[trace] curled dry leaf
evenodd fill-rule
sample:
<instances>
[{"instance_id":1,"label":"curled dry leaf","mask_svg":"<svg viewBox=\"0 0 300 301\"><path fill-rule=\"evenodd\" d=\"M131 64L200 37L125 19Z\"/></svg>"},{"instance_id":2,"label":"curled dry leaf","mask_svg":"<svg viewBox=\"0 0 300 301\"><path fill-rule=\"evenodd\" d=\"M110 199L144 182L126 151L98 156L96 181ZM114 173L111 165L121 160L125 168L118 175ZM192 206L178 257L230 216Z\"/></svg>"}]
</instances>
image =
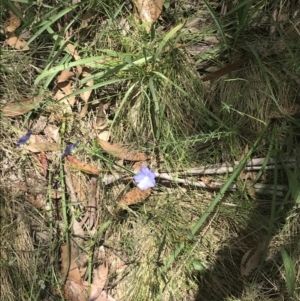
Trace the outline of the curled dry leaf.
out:
<instances>
[{"instance_id":1,"label":"curled dry leaf","mask_svg":"<svg viewBox=\"0 0 300 301\"><path fill-rule=\"evenodd\" d=\"M137 187L135 187L124 196L119 202L117 207L117 211L121 209L123 204L127 206L135 204L142 202L151 195L151 188L149 188L143 191L141 190Z\"/></svg>"},{"instance_id":2,"label":"curled dry leaf","mask_svg":"<svg viewBox=\"0 0 300 301\"><path fill-rule=\"evenodd\" d=\"M28 112L36 108L38 104L42 99L42 97L36 97L34 98L25 100L18 102L13 102L8 104L2 108L2 115L5 117L15 117L26 114Z\"/></svg>"},{"instance_id":3,"label":"curled dry leaf","mask_svg":"<svg viewBox=\"0 0 300 301\"><path fill-rule=\"evenodd\" d=\"M148 157L145 153L141 153L131 152L122 147L114 145L106 141L102 140L97 137L97 139L100 145L103 149L105 151L115 157L122 160L135 161L144 161L148 159Z\"/></svg>"},{"instance_id":4,"label":"curled dry leaf","mask_svg":"<svg viewBox=\"0 0 300 301\"><path fill-rule=\"evenodd\" d=\"M29 50L29 46L26 45L26 41L25 40L18 37L13 33L10 33L5 41L8 45L15 49L20 50Z\"/></svg>"},{"instance_id":5,"label":"curled dry leaf","mask_svg":"<svg viewBox=\"0 0 300 301\"><path fill-rule=\"evenodd\" d=\"M98 175L100 172L101 171L97 168L89 164L82 162L74 157L74 156L69 155L66 157L68 161L71 165L71 167L75 168L81 171L89 174Z\"/></svg>"},{"instance_id":6,"label":"curled dry leaf","mask_svg":"<svg viewBox=\"0 0 300 301\"><path fill-rule=\"evenodd\" d=\"M35 143L32 143L28 145L24 145L24 147L25 149L34 153L36 153L48 151L58 151L59 149L59 144L55 143L47 142L39 142Z\"/></svg>"}]
</instances>

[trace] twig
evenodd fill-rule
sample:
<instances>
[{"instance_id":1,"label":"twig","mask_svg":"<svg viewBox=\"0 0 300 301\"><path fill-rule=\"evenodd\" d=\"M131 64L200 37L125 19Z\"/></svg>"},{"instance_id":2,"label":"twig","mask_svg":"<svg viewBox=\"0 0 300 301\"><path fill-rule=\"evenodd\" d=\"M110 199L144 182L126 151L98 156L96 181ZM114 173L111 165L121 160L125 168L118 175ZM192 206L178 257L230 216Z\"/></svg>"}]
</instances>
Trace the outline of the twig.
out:
<instances>
[{"instance_id":1,"label":"twig","mask_svg":"<svg viewBox=\"0 0 300 301\"><path fill-rule=\"evenodd\" d=\"M217 182L211 182L209 186L201 181L197 181L180 178L179 179L178 175L182 176L187 175L202 175L224 174L233 172L236 166L241 162L235 160L234 164L230 165L227 163L203 166L192 168L176 173L154 173L157 178L166 180L181 184L197 187L208 189L213 189L220 190L225 183ZM288 191L288 186L284 185L279 185L275 188L272 184L255 184L254 187L255 191L261 193L272 194L274 189L276 189L278 195L283 195L285 191ZM243 170L245 171L256 171L261 170L263 164L266 158L256 158L248 161ZM110 175L105 175L102 180L103 185L107 185L126 177L125 175L114 173L116 174ZM291 168L295 168L296 164L296 159L292 158L286 158L284 161L285 166ZM265 169L270 170L275 168L276 159L270 158ZM228 191L235 191L238 187L234 184L229 186ZM279 168L283 168L283 164L278 164L277 167Z\"/></svg>"},{"instance_id":2,"label":"twig","mask_svg":"<svg viewBox=\"0 0 300 301\"><path fill-rule=\"evenodd\" d=\"M180 174L188 174L193 175L206 174L224 174L229 172L233 172L234 168L239 164L239 161L235 161L233 166L226 163L220 164L210 165L193 168L180 172ZM246 171L256 170L260 170L265 158L256 158L258 159L253 159L249 161L246 165L244 169ZM291 168L295 167L296 160L292 158L289 158L284 161L286 167L291 167ZM274 169L276 160L271 158L270 158L266 167L266 169ZM283 168L282 164L278 164L278 168Z\"/></svg>"}]
</instances>

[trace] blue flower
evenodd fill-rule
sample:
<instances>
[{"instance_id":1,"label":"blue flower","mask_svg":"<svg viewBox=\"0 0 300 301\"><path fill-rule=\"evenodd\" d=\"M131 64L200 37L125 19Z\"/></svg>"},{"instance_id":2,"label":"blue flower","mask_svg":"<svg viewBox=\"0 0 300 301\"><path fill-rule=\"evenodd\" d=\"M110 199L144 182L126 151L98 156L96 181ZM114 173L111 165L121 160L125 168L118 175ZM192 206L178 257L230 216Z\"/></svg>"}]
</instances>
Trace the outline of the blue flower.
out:
<instances>
[{"instance_id":1,"label":"blue flower","mask_svg":"<svg viewBox=\"0 0 300 301\"><path fill-rule=\"evenodd\" d=\"M154 172L150 170L146 167L144 167L140 169L140 170L134 177L135 182L138 184L139 185L137 185L140 190L145 190L151 187L154 187L156 183L155 178L155 172Z\"/></svg>"},{"instance_id":2,"label":"blue flower","mask_svg":"<svg viewBox=\"0 0 300 301\"><path fill-rule=\"evenodd\" d=\"M67 146L61 156L63 158L68 155L76 148L79 143L77 140L76 142Z\"/></svg>"},{"instance_id":3,"label":"blue flower","mask_svg":"<svg viewBox=\"0 0 300 301\"><path fill-rule=\"evenodd\" d=\"M16 144L18 146L20 146L26 143L29 139L32 133L30 130L29 130L26 134L21 137Z\"/></svg>"}]
</instances>

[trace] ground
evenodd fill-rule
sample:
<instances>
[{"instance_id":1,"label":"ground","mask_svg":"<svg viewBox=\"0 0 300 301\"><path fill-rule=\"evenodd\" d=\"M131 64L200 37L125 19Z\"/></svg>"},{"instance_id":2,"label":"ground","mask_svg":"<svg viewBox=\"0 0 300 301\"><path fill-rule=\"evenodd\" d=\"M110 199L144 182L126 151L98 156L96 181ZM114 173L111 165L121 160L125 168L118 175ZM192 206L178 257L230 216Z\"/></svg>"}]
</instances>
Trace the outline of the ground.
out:
<instances>
[{"instance_id":1,"label":"ground","mask_svg":"<svg viewBox=\"0 0 300 301\"><path fill-rule=\"evenodd\" d=\"M300 300L300 206L300 7L298 1L192 1L183 0L105 1L101 0L63 1L5 1L1 5L0 109L1 163L0 238L1 300L67 300L72 301L93 300L166 300L209 301Z\"/></svg>"}]
</instances>

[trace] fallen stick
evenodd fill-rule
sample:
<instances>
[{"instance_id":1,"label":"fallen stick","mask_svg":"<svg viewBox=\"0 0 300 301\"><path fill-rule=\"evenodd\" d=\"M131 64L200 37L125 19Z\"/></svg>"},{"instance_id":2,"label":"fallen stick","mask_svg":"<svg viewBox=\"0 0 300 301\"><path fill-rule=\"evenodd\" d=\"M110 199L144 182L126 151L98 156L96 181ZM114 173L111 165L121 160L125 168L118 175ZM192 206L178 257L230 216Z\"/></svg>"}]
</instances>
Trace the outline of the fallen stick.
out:
<instances>
[{"instance_id":1,"label":"fallen stick","mask_svg":"<svg viewBox=\"0 0 300 301\"><path fill-rule=\"evenodd\" d=\"M165 180L185 185L203 188L206 189L214 189L219 190L225 184L220 182L211 182L209 186L201 181L189 180L177 177L179 176L190 175L202 175L224 174L232 172L239 163L238 161L235 161L233 166L226 163L212 165L202 166L181 171L175 174L171 173L171 174L163 172L164 173L155 173L156 178ZM249 161L246 165L243 171L257 171L261 170L263 164L266 158L257 158ZM273 184L262 184L256 183L253 187L255 191L259 193L272 194L275 188ZM102 182L104 185L108 185L127 176L119 174L116 174L111 175L104 175ZM290 188L286 185L277 185L276 190L277 195L283 196L286 191ZM296 160L293 158L286 158L284 161L285 167L295 168L296 164ZM265 168L267 170L275 169L276 159L270 158ZM236 184L234 184L229 187L228 191L233 191L237 190ZM278 164L276 168L283 168L283 164Z\"/></svg>"}]
</instances>

